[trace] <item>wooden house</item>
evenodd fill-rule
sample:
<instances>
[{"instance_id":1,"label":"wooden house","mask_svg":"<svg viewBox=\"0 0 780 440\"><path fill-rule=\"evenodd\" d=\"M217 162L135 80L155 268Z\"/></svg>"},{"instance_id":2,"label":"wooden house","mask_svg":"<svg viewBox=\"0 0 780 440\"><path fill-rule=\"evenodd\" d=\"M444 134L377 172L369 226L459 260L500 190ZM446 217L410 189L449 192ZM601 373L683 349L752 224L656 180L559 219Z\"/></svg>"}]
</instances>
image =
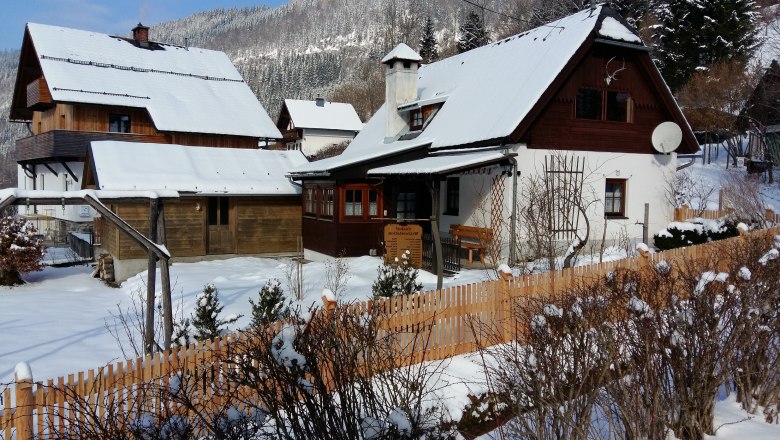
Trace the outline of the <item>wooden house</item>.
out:
<instances>
[{"instance_id":1,"label":"wooden house","mask_svg":"<svg viewBox=\"0 0 780 440\"><path fill-rule=\"evenodd\" d=\"M28 124L31 135L17 141L18 185L19 189L64 191L81 188L87 148L91 141L108 140L240 148L258 148L258 143L269 138L278 139L281 135L259 102L225 54L217 51L159 43L149 40L149 29L140 24L134 28L130 38L46 25L29 23L26 27L20 54L19 67L10 110L10 120ZM40 206L20 209L23 214L41 213L70 222L90 221L95 212L84 206Z\"/></svg>"},{"instance_id":2,"label":"wooden house","mask_svg":"<svg viewBox=\"0 0 780 440\"><path fill-rule=\"evenodd\" d=\"M348 103L329 102L319 96L315 101L285 99L277 121L277 126L284 136L282 142L287 150L300 150L307 156L312 156L324 148L333 145L351 141L362 128L362 123L353 106Z\"/></svg>"},{"instance_id":3,"label":"wooden house","mask_svg":"<svg viewBox=\"0 0 780 440\"><path fill-rule=\"evenodd\" d=\"M663 228L673 215L663 194L667 176L676 171L676 151L664 155L655 150L650 136L662 122L674 122L682 139L677 152L692 153L699 149L693 134L637 33L609 7L597 6L549 24L428 65L421 65L420 55L401 43L382 60L386 73L386 101L341 156L309 163L292 171L291 176L303 182L303 242L309 258L346 252L349 256L383 252L382 229L389 222L419 222L424 229L444 235L463 224L490 231L503 257L516 261L518 248L528 244L530 227L519 214L536 209L527 204L526 195L535 176L550 179L561 177L581 190L592 244L595 237L641 239L645 233ZM575 211L566 200L551 197L551 215L543 221L565 245L584 228L583 212Z\"/></svg>"},{"instance_id":4,"label":"wooden house","mask_svg":"<svg viewBox=\"0 0 780 440\"><path fill-rule=\"evenodd\" d=\"M749 133L748 170L758 172L766 171L771 164L776 164L780 159L780 65L777 61L773 60L751 94L740 114L740 128Z\"/></svg>"}]
</instances>

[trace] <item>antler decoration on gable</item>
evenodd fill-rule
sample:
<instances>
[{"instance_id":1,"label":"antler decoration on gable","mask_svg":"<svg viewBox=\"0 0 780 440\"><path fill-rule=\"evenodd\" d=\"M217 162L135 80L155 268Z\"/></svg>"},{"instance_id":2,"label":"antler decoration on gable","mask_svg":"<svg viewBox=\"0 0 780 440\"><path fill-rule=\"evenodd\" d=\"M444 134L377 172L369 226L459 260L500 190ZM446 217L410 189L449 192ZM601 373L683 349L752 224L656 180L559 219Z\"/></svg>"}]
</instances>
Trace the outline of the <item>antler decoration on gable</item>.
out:
<instances>
[{"instance_id":1,"label":"antler decoration on gable","mask_svg":"<svg viewBox=\"0 0 780 440\"><path fill-rule=\"evenodd\" d=\"M606 72L605 82L608 87L612 81L617 80L617 74L622 71L626 69L625 63L625 59L622 60L622 67L618 69L611 73L610 74L609 64L614 61L616 57L612 57L606 64L605 68Z\"/></svg>"}]
</instances>

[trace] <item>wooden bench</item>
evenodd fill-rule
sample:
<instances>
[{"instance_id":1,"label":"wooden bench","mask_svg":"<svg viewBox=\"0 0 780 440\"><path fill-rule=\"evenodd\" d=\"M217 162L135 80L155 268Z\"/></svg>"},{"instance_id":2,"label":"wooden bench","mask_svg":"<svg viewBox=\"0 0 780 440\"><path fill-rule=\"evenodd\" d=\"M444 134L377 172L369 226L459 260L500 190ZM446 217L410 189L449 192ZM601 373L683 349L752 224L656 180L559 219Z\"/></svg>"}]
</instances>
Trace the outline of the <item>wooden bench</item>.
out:
<instances>
[{"instance_id":1,"label":"wooden bench","mask_svg":"<svg viewBox=\"0 0 780 440\"><path fill-rule=\"evenodd\" d=\"M468 262L473 263L473 251L478 249L480 261L484 263L483 255L485 246L493 238L493 233L492 229L472 226L466 226L458 224L454 224L450 226L449 235L459 238L461 241L461 247L468 249Z\"/></svg>"}]
</instances>

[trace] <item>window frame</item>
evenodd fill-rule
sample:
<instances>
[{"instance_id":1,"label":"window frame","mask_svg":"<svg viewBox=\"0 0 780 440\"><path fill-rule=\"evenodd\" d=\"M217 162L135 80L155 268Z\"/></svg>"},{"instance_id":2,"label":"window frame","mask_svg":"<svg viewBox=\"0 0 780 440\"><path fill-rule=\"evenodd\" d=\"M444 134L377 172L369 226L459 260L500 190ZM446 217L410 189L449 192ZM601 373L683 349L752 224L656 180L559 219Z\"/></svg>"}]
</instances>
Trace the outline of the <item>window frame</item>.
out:
<instances>
[{"instance_id":1,"label":"window frame","mask_svg":"<svg viewBox=\"0 0 780 440\"><path fill-rule=\"evenodd\" d=\"M226 196L209 196L207 202L207 226L230 226L230 197Z\"/></svg>"},{"instance_id":2,"label":"window frame","mask_svg":"<svg viewBox=\"0 0 780 440\"><path fill-rule=\"evenodd\" d=\"M113 133L132 133L132 119L129 114L121 113L109 113L108 132ZM118 129L115 130L111 128L113 124L118 124Z\"/></svg>"},{"instance_id":3,"label":"window frame","mask_svg":"<svg viewBox=\"0 0 780 440\"><path fill-rule=\"evenodd\" d=\"M414 109L409 112L409 123L410 131L419 131L423 128L425 120L423 113L423 111L420 107L419 109Z\"/></svg>"},{"instance_id":4,"label":"window frame","mask_svg":"<svg viewBox=\"0 0 780 440\"><path fill-rule=\"evenodd\" d=\"M604 202L604 216L608 218L627 218L626 216L627 180L628 179L610 178L605 179ZM621 190L619 199L615 196L608 196L609 192L607 192L610 185L617 185ZM608 206L614 207L614 201L619 200L620 205L620 209L617 211L608 211ZM615 194L614 187L611 194Z\"/></svg>"},{"instance_id":5,"label":"window frame","mask_svg":"<svg viewBox=\"0 0 780 440\"><path fill-rule=\"evenodd\" d=\"M411 220L416 219L417 193L413 191L404 191L398 193L395 199L395 218L398 220ZM412 207L411 216L408 215L409 210L405 209L401 211L398 208L398 204L400 200L402 195L407 195L410 194L414 196L412 200ZM411 200L404 200L406 206L404 207L408 209L408 204ZM403 217L398 216L402 212L405 213Z\"/></svg>"},{"instance_id":6,"label":"window frame","mask_svg":"<svg viewBox=\"0 0 780 440\"><path fill-rule=\"evenodd\" d=\"M335 202L334 195L335 193L333 185L312 184L304 183L302 194L302 205L303 217L312 219L332 221L333 217L333 209Z\"/></svg>"},{"instance_id":7,"label":"window frame","mask_svg":"<svg viewBox=\"0 0 780 440\"><path fill-rule=\"evenodd\" d=\"M378 187L367 184L348 184L342 186L339 193L340 195L339 212L342 220L347 222L364 221L371 221L382 216L383 212L382 199L382 195L381 191ZM360 201L352 201L353 204L360 203L360 213L356 215L354 214L347 215L347 191L360 191ZM374 207L375 213L371 215L371 194L374 193Z\"/></svg>"}]
</instances>

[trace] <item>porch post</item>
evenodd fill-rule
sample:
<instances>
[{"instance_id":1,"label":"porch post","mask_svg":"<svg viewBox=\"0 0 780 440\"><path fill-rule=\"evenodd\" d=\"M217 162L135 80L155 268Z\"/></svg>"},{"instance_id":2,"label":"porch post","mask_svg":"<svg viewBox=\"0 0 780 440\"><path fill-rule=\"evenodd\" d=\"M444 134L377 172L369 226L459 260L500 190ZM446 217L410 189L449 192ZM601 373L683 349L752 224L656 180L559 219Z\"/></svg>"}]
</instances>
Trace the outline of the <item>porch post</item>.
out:
<instances>
[{"instance_id":1,"label":"porch post","mask_svg":"<svg viewBox=\"0 0 780 440\"><path fill-rule=\"evenodd\" d=\"M432 235L434 240L435 258L435 269L437 276L437 290L442 289L443 279L443 254L439 227L440 209L440 180L436 177L437 180L431 182L429 187L432 197L432 212L431 221Z\"/></svg>"}]
</instances>

